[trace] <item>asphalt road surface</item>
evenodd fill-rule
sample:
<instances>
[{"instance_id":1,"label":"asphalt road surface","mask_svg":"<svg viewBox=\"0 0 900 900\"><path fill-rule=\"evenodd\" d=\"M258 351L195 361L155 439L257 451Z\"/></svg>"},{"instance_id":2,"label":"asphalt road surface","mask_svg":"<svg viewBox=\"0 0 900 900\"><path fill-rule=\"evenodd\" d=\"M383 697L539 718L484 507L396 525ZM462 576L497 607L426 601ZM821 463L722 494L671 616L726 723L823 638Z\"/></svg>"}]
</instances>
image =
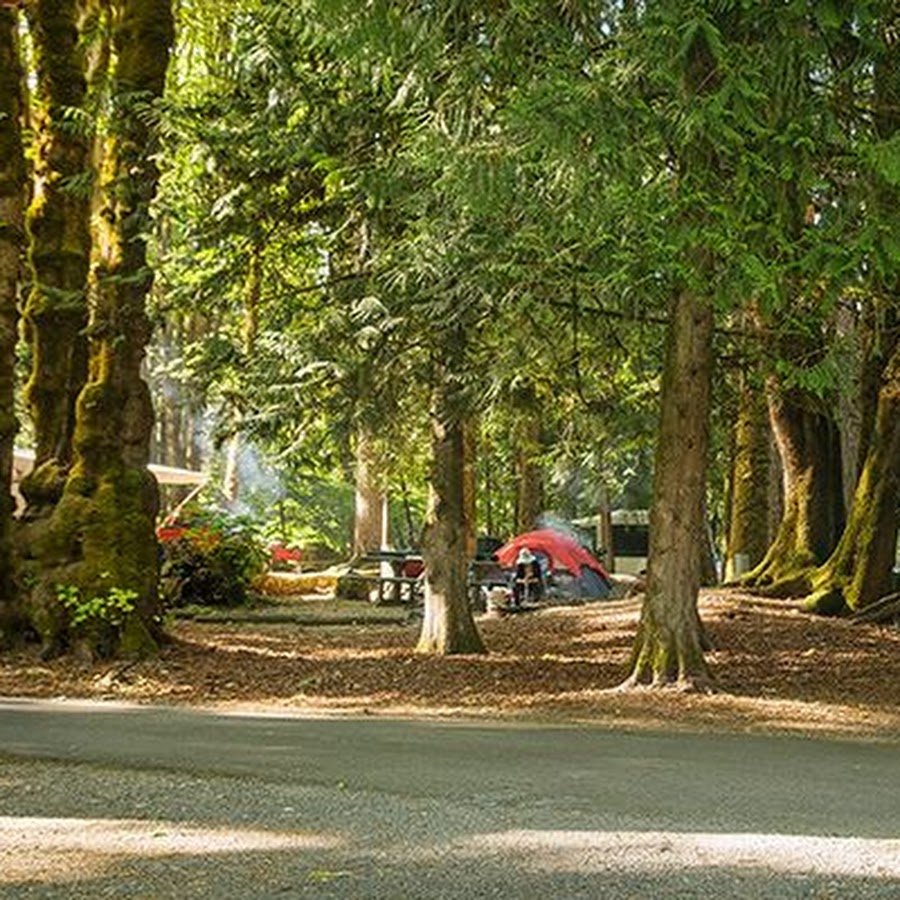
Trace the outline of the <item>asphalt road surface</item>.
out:
<instances>
[{"instance_id":1,"label":"asphalt road surface","mask_svg":"<svg viewBox=\"0 0 900 900\"><path fill-rule=\"evenodd\" d=\"M778 737L631 733L595 728L368 718L317 718L219 713L87 703L0 701L0 898L244 898L271 897L362 898L811 898L900 898L900 746Z\"/></svg>"}]
</instances>

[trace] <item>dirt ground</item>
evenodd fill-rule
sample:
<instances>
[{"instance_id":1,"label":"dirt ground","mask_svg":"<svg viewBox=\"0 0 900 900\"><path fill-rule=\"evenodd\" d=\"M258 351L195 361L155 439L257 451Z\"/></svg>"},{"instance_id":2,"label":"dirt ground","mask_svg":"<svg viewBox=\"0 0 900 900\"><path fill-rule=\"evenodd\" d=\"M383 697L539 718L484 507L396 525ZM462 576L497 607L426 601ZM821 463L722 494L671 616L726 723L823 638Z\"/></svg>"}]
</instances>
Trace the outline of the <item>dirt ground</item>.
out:
<instances>
[{"instance_id":1,"label":"dirt ground","mask_svg":"<svg viewBox=\"0 0 900 900\"><path fill-rule=\"evenodd\" d=\"M645 689L625 692L614 690L624 677L639 610L639 599L542 609L518 615L477 620L489 652L486 656L424 657L413 652L419 627L415 621L344 625L177 621L171 629L172 639L157 658L138 662L89 664L66 659L42 662L35 648L0 656L0 695L21 697L82 698L297 712L439 715L602 723L627 728L800 733L900 741L900 629L812 617L782 602L761 600L732 591L710 591L701 597L701 614L715 647L708 657L720 690L708 695ZM309 610L315 606L296 599L279 609Z\"/></svg>"}]
</instances>

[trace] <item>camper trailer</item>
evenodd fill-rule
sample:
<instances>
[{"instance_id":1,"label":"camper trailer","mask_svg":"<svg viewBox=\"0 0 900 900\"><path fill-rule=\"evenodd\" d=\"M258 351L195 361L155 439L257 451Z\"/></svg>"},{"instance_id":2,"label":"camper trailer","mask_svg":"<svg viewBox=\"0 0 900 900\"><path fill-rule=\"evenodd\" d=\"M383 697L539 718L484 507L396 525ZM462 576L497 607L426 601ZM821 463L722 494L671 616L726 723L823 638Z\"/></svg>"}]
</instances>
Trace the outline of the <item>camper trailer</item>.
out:
<instances>
[{"instance_id":1,"label":"camper trailer","mask_svg":"<svg viewBox=\"0 0 900 900\"><path fill-rule=\"evenodd\" d=\"M618 509L610 512L611 554L611 565L613 573L620 574L641 575L646 571L649 548L649 512L645 510L632 510Z\"/></svg>"},{"instance_id":2,"label":"camper trailer","mask_svg":"<svg viewBox=\"0 0 900 900\"><path fill-rule=\"evenodd\" d=\"M602 524L600 515L577 520L574 524L585 529L595 529L596 537L597 556L611 574L641 575L645 572L649 550L649 510L617 509L609 512L607 522Z\"/></svg>"}]
</instances>

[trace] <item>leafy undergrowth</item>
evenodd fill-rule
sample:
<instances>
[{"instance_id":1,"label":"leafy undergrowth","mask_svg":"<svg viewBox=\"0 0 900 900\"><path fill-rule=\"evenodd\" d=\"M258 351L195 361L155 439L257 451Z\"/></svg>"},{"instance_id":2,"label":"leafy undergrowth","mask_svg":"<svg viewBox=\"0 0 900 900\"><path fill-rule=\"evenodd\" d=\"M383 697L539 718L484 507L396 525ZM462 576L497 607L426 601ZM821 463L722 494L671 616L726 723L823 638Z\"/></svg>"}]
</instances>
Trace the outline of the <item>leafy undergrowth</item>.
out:
<instances>
[{"instance_id":1,"label":"leafy undergrowth","mask_svg":"<svg viewBox=\"0 0 900 900\"><path fill-rule=\"evenodd\" d=\"M0 657L0 693L9 696L90 698L297 711L487 716L573 722L594 721L627 728L706 729L729 731L788 731L900 741L900 631L809 616L782 602L760 600L732 591L712 591L702 596L701 613L715 648L708 656L720 690L710 695L644 690L621 692L613 690L624 678L639 609L637 600L547 609L513 617L480 619L479 626L491 653L484 656L424 657L414 653L417 625L300 626L295 624L239 624L180 622L172 629L173 640L157 658L140 662L88 665L68 659L40 662L35 648Z\"/></svg>"}]
</instances>

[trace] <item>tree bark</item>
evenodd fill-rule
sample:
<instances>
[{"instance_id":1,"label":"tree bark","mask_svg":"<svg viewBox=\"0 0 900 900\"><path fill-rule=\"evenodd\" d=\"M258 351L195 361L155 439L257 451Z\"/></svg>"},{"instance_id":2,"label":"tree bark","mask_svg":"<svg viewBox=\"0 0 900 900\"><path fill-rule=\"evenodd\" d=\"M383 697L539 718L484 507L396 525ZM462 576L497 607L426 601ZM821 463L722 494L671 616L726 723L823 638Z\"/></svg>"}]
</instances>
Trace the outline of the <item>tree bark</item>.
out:
<instances>
[{"instance_id":1,"label":"tree bark","mask_svg":"<svg viewBox=\"0 0 900 900\"><path fill-rule=\"evenodd\" d=\"M141 655L154 650L159 637L157 584L158 568L155 521L158 504L156 481L146 468L153 417L149 393L140 371L151 328L144 307L153 276L146 260L146 234L150 229L149 208L159 176L153 158L158 144L154 120L154 101L162 95L174 27L168 0L122 0L114 5L114 65L111 71L111 114L101 179L103 202L98 220L97 257L94 270L88 380L77 401L73 464L47 529L34 537L39 563L34 569L36 584L31 596L32 619L51 653L74 643L93 655ZM118 617L103 617L80 629L58 599L60 586L71 588L85 599L129 592L131 607Z\"/></svg>"},{"instance_id":2,"label":"tree bark","mask_svg":"<svg viewBox=\"0 0 900 900\"><path fill-rule=\"evenodd\" d=\"M867 442L873 430L881 375L885 360L879 350L881 343L880 333L882 328L874 303L868 302L863 304L841 307L836 313L837 340L846 346L841 359L842 366L848 370L838 398L836 417L841 437L842 477L845 509L849 512L852 507L853 498L868 447Z\"/></svg>"},{"instance_id":3,"label":"tree bark","mask_svg":"<svg viewBox=\"0 0 900 900\"><path fill-rule=\"evenodd\" d=\"M22 252L24 248L24 211L26 175L21 132L21 121L23 109L22 74L18 54L18 15L14 9L0 7L0 648L13 641L19 630L17 624L21 617L16 587L12 521L14 503L11 494L11 481L15 438L18 426L15 414L15 369L18 317L17 304Z\"/></svg>"},{"instance_id":4,"label":"tree bark","mask_svg":"<svg viewBox=\"0 0 900 900\"><path fill-rule=\"evenodd\" d=\"M764 392L751 385L743 375L739 387L737 420L734 431L734 446L730 480L730 504L725 565L725 580L730 583L760 564L770 543L770 511L771 433Z\"/></svg>"},{"instance_id":5,"label":"tree bark","mask_svg":"<svg viewBox=\"0 0 900 900\"><path fill-rule=\"evenodd\" d=\"M657 686L674 683L685 688L707 689L712 681L704 657L704 639L696 604L701 580L701 551L708 538L704 514L711 391L713 311L710 304L692 291L682 289L673 304L662 379L660 427L655 458L654 495L650 521L650 545L646 593L631 661L631 672L623 687L646 683Z\"/></svg>"},{"instance_id":6,"label":"tree bark","mask_svg":"<svg viewBox=\"0 0 900 900\"><path fill-rule=\"evenodd\" d=\"M87 287L91 249L90 222L91 203L90 170L91 131L84 106L87 88L85 65L78 28L79 4L74 0L42 0L29 7L29 28L33 41L36 78L32 119L35 131L34 194L27 214L32 285L24 311L25 332L31 346L32 369L26 392L35 434L35 467L20 486L31 516L46 515L59 497L72 456L76 401L87 375L87 341L85 335L88 320Z\"/></svg>"},{"instance_id":7,"label":"tree bark","mask_svg":"<svg viewBox=\"0 0 900 900\"><path fill-rule=\"evenodd\" d=\"M477 420L473 418L467 418L464 427L464 520L466 528L465 539L465 549L467 561L475 558L477 547L477 484L478 430Z\"/></svg>"},{"instance_id":8,"label":"tree bark","mask_svg":"<svg viewBox=\"0 0 900 900\"><path fill-rule=\"evenodd\" d=\"M770 419L782 463L784 506L781 522L773 542L762 562L742 579L742 584L765 589L767 593L778 596L800 595L809 590L814 569L826 560L835 547L843 529L844 513L840 435L832 416L813 399L795 391L784 391L770 379L768 398Z\"/></svg>"},{"instance_id":9,"label":"tree bark","mask_svg":"<svg viewBox=\"0 0 900 900\"><path fill-rule=\"evenodd\" d=\"M544 490L543 467L539 457L543 448L540 403L531 385L516 390L513 400L517 420L515 434L516 497L515 508L515 533L523 533L535 528L544 507Z\"/></svg>"},{"instance_id":10,"label":"tree bark","mask_svg":"<svg viewBox=\"0 0 900 900\"><path fill-rule=\"evenodd\" d=\"M252 245L244 288L244 314L242 332L242 352L248 363L255 351L259 328L260 305L262 297L263 261L264 246L258 238ZM223 494L230 503L236 503L240 494L240 459L243 441L237 425L226 447L225 471L223 478ZM240 414L237 409L235 414L238 418Z\"/></svg>"},{"instance_id":11,"label":"tree bark","mask_svg":"<svg viewBox=\"0 0 900 900\"><path fill-rule=\"evenodd\" d=\"M382 514L384 494L379 483L379 465L374 436L362 425L357 432L355 459L355 489L353 545L352 550L354 556L359 556L379 550L382 542Z\"/></svg>"},{"instance_id":12,"label":"tree bark","mask_svg":"<svg viewBox=\"0 0 900 900\"><path fill-rule=\"evenodd\" d=\"M598 561L610 572L615 571L615 561L609 491L606 481L602 480L598 488L596 536L595 540Z\"/></svg>"},{"instance_id":13,"label":"tree bark","mask_svg":"<svg viewBox=\"0 0 900 900\"><path fill-rule=\"evenodd\" d=\"M432 465L429 504L425 535L425 603L424 618L417 648L418 652L439 654L482 653L485 649L474 622L468 600L468 556L466 548L465 457L465 407L453 377L464 351L464 338L458 331L446 339L448 353L443 354L445 363L438 365L438 383L434 391L432 414Z\"/></svg>"}]
</instances>

